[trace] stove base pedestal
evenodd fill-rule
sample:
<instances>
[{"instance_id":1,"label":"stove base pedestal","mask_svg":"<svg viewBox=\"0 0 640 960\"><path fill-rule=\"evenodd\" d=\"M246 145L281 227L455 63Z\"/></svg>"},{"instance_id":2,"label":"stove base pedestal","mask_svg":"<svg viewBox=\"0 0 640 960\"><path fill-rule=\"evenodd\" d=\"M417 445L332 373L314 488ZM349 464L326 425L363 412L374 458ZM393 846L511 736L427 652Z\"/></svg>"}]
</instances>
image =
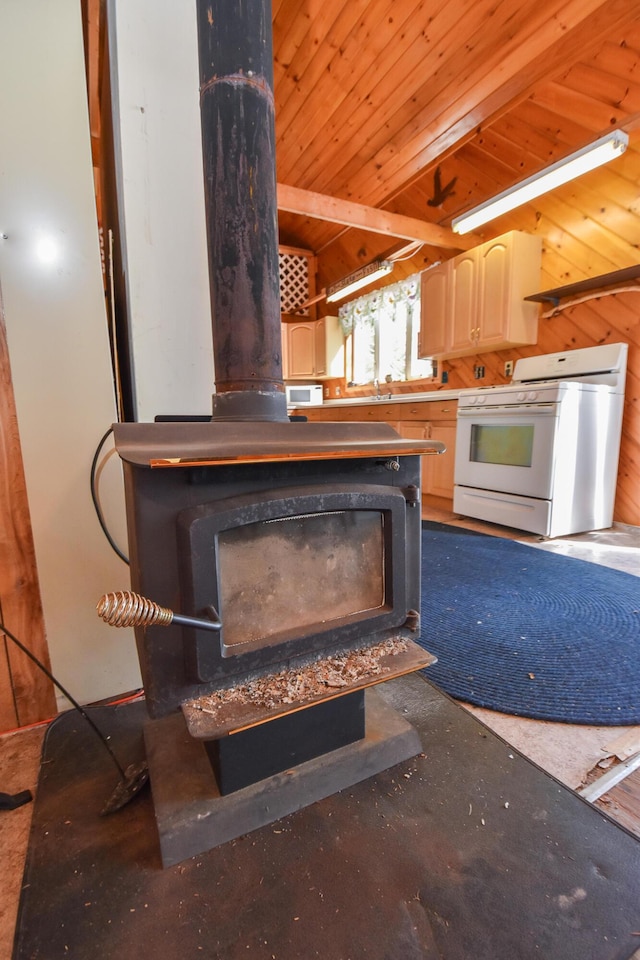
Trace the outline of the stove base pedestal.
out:
<instances>
[{"instance_id":1,"label":"stove base pedestal","mask_svg":"<svg viewBox=\"0 0 640 960\"><path fill-rule=\"evenodd\" d=\"M372 690L367 690L365 697L365 737L225 796L220 794L212 768L202 743L190 736L180 712L161 719L146 721L144 732L146 750L163 867L168 867L277 820L297 810L368 778L421 752L422 747L416 730L404 720Z\"/></svg>"},{"instance_id":2,"label":"stove base pedestal","mask_svg":"<svg viewBox=\"0 0 640 960\"><path fill-rule=\"evenodd\" d=\"M212 766L220 795L226 795L301 765L308 761L360 740L365 736L365 722L364 689L337 697L215 740L203 740L204 746Z\"/></svg>"}]
</instances>

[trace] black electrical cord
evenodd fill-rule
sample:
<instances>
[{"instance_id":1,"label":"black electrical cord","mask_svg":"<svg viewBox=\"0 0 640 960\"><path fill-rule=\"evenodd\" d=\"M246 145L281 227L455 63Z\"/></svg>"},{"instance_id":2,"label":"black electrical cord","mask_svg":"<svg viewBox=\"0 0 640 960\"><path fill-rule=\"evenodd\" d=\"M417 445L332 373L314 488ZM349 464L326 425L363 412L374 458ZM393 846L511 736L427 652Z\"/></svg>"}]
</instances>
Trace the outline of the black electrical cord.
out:
<instances>
[{"instance_id":1,"label":"black electrical cord","mask_svg":"<svg viewBox=\"0 0 640 960\"><path fill-rule=\"evenodd\" d=\"M129 560L116 544L111 535L107 527L98 501L96 485L96 473L98 460L104 444L108 438L113 432L113 428L111 427L105 432L98 445L93 458L90 475L90 486L92 499L98 520L103 531L111 547L121 560L128 565Z\"/></svg>"},{"instance_id":2,"label":"black electrical cord","mask_svg":"<svg viewBox=\"0 0 640 960\"><path fill-rule=\"evenodd\" d=\"M103 814L113 812L118 809L139 792L148 779L147 767L144 763L136 767L132 765L125 770L117 758L104 735L86 711L62 685L47 668L0 620L0 632L5 634L48 678L70 702L86 721L97 736L118 770L120 781L114 793L103 809Z\"/></svg>"},{"instance_id":3,"label":"black electrical cord","mask_svg":"<svg viewBox=\"0 0 640 960\"><path fill-rule=\"evenodd\" d=\"M0 631L8 636L39 668L51 681L80 713L93 729L100 739L103 745L110 755L120 774L124 778L125 772L102 733L86 712L73 697L57 680L42 662L20 641L9 631L0 619Z\"/></svg>"}]
</instances>

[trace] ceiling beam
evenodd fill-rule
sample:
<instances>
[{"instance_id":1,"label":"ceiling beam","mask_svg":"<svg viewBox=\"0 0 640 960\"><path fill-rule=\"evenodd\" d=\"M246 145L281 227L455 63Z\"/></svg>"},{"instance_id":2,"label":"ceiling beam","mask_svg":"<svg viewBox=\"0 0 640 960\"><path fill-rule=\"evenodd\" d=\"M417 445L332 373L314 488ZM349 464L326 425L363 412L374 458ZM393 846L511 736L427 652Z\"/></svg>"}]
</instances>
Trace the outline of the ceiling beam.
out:
<instances>
[{"instance_id":1,"label":"ceiling beam","mask_svg":"<svg viewBox=\"0 0 640 960\"><path fill-rule=\"evenodd\" d=\"M364 205L282 184L277 184L277 204L279 210L390 236L420 242L425 245L454 250L467 250L479 242L477 237L469 235L462 237L436 224Z\"/></svg>"}]
</instances>

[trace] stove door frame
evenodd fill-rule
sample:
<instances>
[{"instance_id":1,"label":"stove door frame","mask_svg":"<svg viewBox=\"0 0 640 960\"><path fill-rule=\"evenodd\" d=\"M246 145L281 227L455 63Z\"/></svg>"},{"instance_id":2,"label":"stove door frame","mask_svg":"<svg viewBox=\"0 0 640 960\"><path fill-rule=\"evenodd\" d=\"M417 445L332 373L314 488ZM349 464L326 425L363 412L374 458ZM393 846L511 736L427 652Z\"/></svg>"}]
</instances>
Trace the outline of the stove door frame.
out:
<instances>
[{"instance_id":1,"label":"stove door frame","mask_svg":"<svg viewBox=\"0 0 640 960\"><path fill-rule=\"evenodd\" d=\"M269 664L286 663L289 659L353 644L359 639L368 642L388 636L390 631L402 629L409 618L407 576L409 564L407 553L407 500L403 490L395 487L364 484L334 484L328 485L304 485L215 500L181 511L177 520L179 553L184 560L180 569L181 589L185 609L202 612L213 604L224 624L219 635L189 627L182 628L186 671L194 682L205 683L226 679L250 669L260 669ZM384 603L379 607L301 629L284 630L278 640L255 639L234 650L225 645L225 612L221 599L217 551L219 534L235 527L304 515L349 511L377 511L383 520Z\"/></svg>"}]
</instances>

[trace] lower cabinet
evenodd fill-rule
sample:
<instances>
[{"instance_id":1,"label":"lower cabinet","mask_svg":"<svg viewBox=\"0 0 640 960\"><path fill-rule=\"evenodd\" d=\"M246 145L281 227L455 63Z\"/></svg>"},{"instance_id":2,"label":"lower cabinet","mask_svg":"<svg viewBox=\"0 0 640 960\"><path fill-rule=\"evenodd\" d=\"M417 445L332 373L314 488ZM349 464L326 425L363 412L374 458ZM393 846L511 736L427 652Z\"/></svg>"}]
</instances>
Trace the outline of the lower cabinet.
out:
<instances>
[{"instance_id":1,"label":"lower cabinet","mask_svg":"<svg viewBox=\"0 0 640 960\"><path fill-rule=\"evenodd\" d=\"M326 404L318 407L304 407L292 412L305 414L311 421L342 421L385 422L394 428L401 437L412 440L434 440L442 442L447 450L441 454L426 454L422 456L421 471L422 497L431 497L453 501L457 403L456 399L427 401L419 400L411 403L395 402L392 397L388 402L355 404L347 406Z\"/></svg>"},{"instance_id":2,"label":"lower cabinet","mask_svg":"<svg viewBox=\"0 0 640 960\"><path fill-rule=\"evenodd\" d=\"M422 456L421 474L422 480L422 496L432 496L453 500L456 426L456 421L437 421L400 421L397 425L397 429L401 436L407 439L430 439L442 442L446 448L445 452L441 454L427 455Z\"/></svg>"}]
</instances>

